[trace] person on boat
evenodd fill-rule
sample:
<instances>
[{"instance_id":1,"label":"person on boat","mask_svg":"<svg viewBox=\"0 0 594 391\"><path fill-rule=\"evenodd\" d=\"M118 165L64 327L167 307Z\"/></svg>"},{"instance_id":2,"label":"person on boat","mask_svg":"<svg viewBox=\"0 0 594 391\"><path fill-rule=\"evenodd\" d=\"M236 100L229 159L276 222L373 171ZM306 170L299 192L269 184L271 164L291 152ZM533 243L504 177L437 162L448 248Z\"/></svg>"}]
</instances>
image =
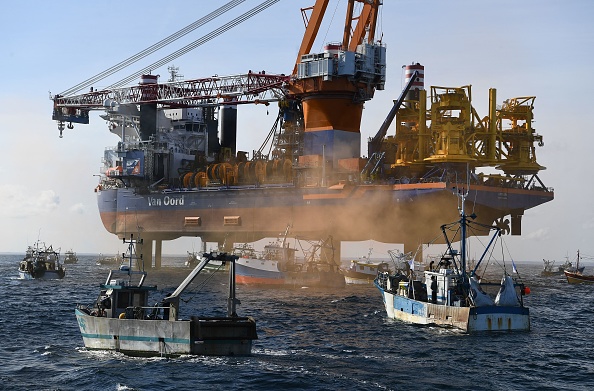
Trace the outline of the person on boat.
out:
<instances>
[{"instance_id":1,"label":"person on boat","mask_svg":"<svg viewBox=\"0 0 594 391\"><path fill-rule=\"evenodd\" d=\"M432 303L435 304L437 303L437 281L435 276L432 276L431 278L432 282L431 283L432 299Z\"/></svg>"}]
</instances>

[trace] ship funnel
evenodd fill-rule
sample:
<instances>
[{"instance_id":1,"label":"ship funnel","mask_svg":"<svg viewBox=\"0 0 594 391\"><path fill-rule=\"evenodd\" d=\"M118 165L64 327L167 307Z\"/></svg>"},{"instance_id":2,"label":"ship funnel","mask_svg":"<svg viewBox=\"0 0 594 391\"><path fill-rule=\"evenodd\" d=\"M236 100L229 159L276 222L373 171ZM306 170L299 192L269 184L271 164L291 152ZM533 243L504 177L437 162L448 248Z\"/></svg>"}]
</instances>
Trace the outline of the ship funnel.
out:
<instances>
[{"instance_id":1,"label":"ship funnel","mask_svg":"<svg viewBox=\"0 0 594 391\"><path fill-rule=\"evenodd\" d=\"M405 85L407 85L414 74L417 70L417 76L415 82L414 80L409 91L406 95L405 100L410 100L419 101L419 96L420 90L424 90L424 66L418 63L405 66Z\"/></svg>"},{"instance_id":2,"label":"ship funnel","mask_svg":"<svg viewBox=\"0 0 594 391\"><path fill-rule=\"evenodd\" d=\"M157 105L156 101L158 92L158 75L142 75L139 85L142 86L141 99L142 103L140 105L140 132L141 140L145 141L150 139L150 137L156 134L157 122Z\"/></svg>"}]
</instances>

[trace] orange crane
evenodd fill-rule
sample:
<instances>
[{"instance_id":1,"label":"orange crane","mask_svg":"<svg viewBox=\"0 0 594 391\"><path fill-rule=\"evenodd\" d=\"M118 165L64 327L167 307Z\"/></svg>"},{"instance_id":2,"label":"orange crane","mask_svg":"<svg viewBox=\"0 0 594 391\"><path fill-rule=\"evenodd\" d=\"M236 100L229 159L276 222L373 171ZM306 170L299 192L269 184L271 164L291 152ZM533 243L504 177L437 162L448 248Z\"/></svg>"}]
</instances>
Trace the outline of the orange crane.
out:
<instances>
[{"instance_id":1,"label":"orange crane","mask_svg":"<svg viewBox=\"0 0 594 391\"><path fill-rule=\"evenodd\" d=\"M336 166L339 160L359 156L361 147L360 134L361 119L364 102L372 98L376 89L380 90L384 89L386 64L385 47L379 42L374 42L377 17L381 4L380 0L348 0L342 43L327 43L323 53L310 53L328 4L328 0L317 0L313 7L302 9L306 26L306 30L298 54L291 81L288 86L291 95L302 101L304 122L304 155L323 155L328 164ZM355 3L362 3L359 15L354 15ZM306 11L311 11L310 17L306 18Z\"/></svg>"}]
</instances>

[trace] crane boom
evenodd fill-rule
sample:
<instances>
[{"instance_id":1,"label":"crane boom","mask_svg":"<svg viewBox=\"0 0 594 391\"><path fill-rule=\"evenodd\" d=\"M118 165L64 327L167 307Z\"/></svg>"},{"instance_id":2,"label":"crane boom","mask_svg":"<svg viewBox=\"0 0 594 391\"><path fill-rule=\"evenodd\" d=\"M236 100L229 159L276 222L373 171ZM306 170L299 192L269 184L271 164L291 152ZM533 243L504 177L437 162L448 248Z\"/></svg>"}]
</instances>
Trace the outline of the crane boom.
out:
<instances>
[{"instance_id":1,"label":"crane boom","mask_svg":"<svg viewBox=\"0 0 594 391\"><path fill-rule=\"evenodd\" d=\"M375 35L377 16L377 11L381 4L381 0L348 0L347 9L342 46L343 50L355 51L357 46L361 44L366 36L368 42L372 42ZM306 28L293 70L293 74L297 73L298 64L301 62L303 55L309 54L315 40L324 16L329 0L317 0L314 6L302 9L303 14L307 9L312 11L308 22ZM364 3L361 11L358 16L353 16L354 1ZM356 20L357 24L351 35L352 24Z\"/></svg>"},{"instance_id":2,"label":"crane boom","mask_svg":"<svg viewBox=\"0 0 594 391\"><path fill-rule=\"evenodd\" d=\"M205 78L156 84L144 84L119 88L101 90L73 96L65 97L57 95L53 97L54 107L53 120L64 122L88 123L88 111L93 110L103 110L114 105L150 103L155 103L171 108L217 106L224 103L233 105L251 103L261 103L265 104L282 99L285 95L284 85L290 81L290 76L262 73L250 73L227 76L214 76Z\"/></svg>"},{"instance_id":3,"label":"crane boom","mask_svg":"<svg viewBox=\"0 0 594 391\"><path fill-rule=\"evenodd\" d=\"M348 51L355 51L358 45L360 45L367 34L367 42L373 42L375 36L375 32L377 19L377 12L381 3L380 0L372 0L365 3L361 12L357 20L357 26L356 26L348 46ZM347 24L344 28L350 27L354 18L350 15L350 20L346 20ZM346 43L346 36L344 40L343 44Z\"/></svg>"},{"instance_id":4,"label":"crane boom","mask_svg":"<svg viewBox=\"0 0 594 391\"><path fill-rule=\"evenodd\" d=\"M385 137L388 129L395 117L407 94L416 80L420 72L415 71L407 84L396 101L394 101L394 104L380 128L374 137L370 140L369 145L369 152L370 156L374 153L379 151L382 141Z\"/></svg>"},{"instance_id":5,"label":"crane boom","mask_svg":"<svg viewBox=\"0 0 594 391\"><path fill-rule=\"evenodd\" d=\"M316 37L328 4L329 0L317 0L315 5L313 7L302 9L302 13L306 10L312 9L312 13L310 20L307 24L306 29L297 57L295 65L293 70L293 74L296 74L298 65L301 61L302 56L309 53L312 47Z\"/></svg>"}]
</instances>

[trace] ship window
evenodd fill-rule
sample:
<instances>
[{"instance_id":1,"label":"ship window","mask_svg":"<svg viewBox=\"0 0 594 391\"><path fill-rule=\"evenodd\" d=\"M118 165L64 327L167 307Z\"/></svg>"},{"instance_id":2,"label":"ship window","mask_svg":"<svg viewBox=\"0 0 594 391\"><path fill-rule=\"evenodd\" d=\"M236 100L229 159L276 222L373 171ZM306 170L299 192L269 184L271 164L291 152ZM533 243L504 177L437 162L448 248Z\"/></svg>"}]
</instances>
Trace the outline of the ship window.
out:
<instances>
[{"instance_id":1,"label":"ship window","mask_svg":"<svg viewBox=\"0 0 594 391\"><path fill-rule=\"evenodd\" d=\"M199 217L185 217L184 220L184 225L187 226L200 226L201 224L201 218Z\"/></svg>"},{"instance_id":2,"label":"ship window","mask_svg":"<svg viewBox=\"0 0 594 391\"><path fill-rule=\"evenodd\" d=\"M128 292L122 293L124 292L119 292L117 298L117 308L125 308L129 306L130 300L130 296Z\"/></svg>"},{"instance_id":3,"label":"ship window","mask_svg":"<svg viewBox=\"0 0 594 391\"><path fill-rule=\"evenodd\" d=\"M133 306L144 306L144 294L140 293L136 294L133 294L132 303Z\"/></svg>"},{"instance_id":4,"label":"ship window","mask_svg":"<svg viewBox=\"0 0 594 391\"><path fill-rule=\"evenodd\" d=\"M225 216L224 219L224 225L227 226L240 226L241 224L241 217L239 216Z\"/></svg>"}]
</instances>

